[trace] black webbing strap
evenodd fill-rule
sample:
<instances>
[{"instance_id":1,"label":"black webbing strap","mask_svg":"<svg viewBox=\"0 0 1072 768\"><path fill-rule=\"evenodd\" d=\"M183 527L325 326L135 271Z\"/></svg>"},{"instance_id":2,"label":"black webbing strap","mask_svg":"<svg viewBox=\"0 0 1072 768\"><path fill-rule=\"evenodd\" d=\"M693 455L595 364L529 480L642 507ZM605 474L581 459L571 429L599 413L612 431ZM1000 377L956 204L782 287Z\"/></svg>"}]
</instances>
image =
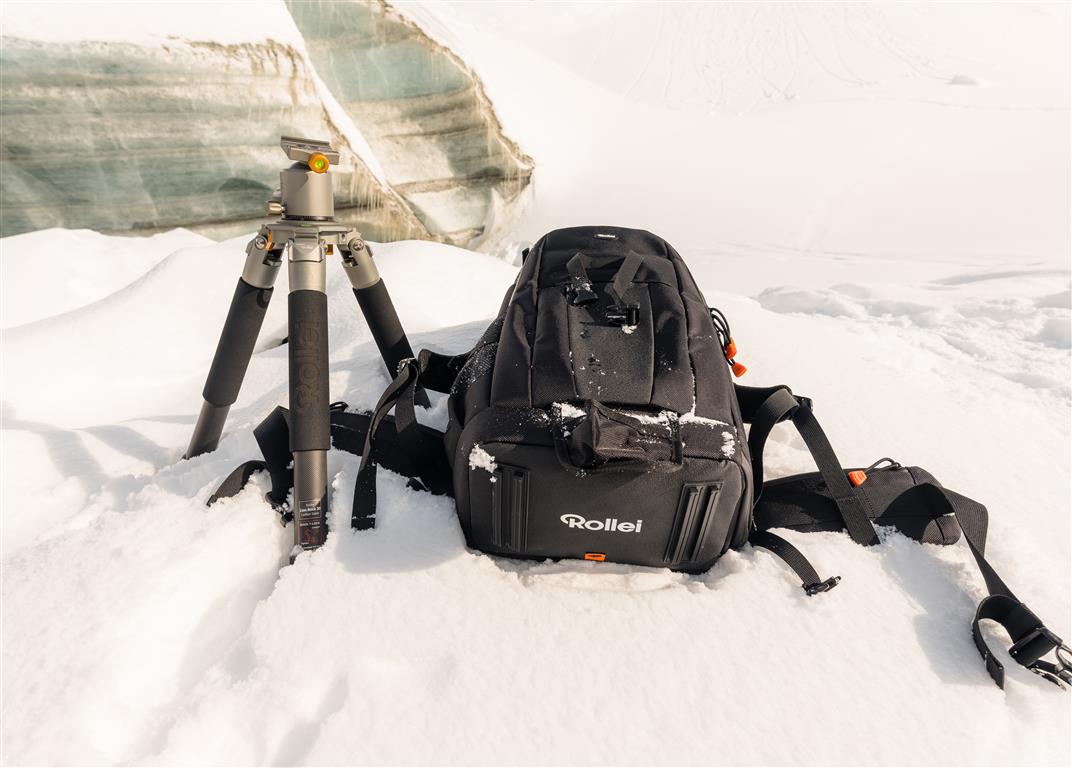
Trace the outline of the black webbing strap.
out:
<instances>
[{"instance_id":1,"label":"black webbing strap","mask_svg":"<svg viewBox=\"0 0 1072 768\"><path fill-rule=\"evenodd\" d=\"M374 527L377 501L376 489L377 467L381 459L378 449L378 440L380 429L389 411L399 402L404 399L411 399L419 378L419 369L417 363L412 357L400 363L398 374L381 396L373 412L368 430L366 434L356 481L351 521L351 528L358 530L367 530Z\"/></svg>"},{"instance_id":2,"label":"black webbing strap","mask_svg":"<svg viewBox=\"0 0 1072 768\"><path fill-rule=\"evenodd\" d=\"M278 405L254 430L254 435L264 459L245 462L232 471L206 502L209 506L222 498L232 497L243 489L252 475L259 471L268 470L272 486L265 497L277 510L285 504L288 493L293 484L293 472L291 468L291 454L289 448L289 410Z\"/></svg>"},{"instance_id":3,"label":"black webbing strap","mask_svg":"<svg viewBox=\"0 0 1072 768\"><path fill-rule=\"evenodd\" d=\"M566 266L570 279L569 295L571 304L581 306L598 301L598 296L594 293L592 284L584 265L585 256L579 252L571 257Z\"/></svg>"},{"instance_id":4,"label":"black webbing strap","mask_svg":"<svg viewBox=\"0 0 1072 768\"><path fill-rule=\"evenodd\" d=\"M749 537L748 541L752 546L765 548L785 562L796 574L801 580L801 586L809 596L828 591L840 582L841 577L837 576L822 580L815 569L803 554L793 545L781 537L767 531L753 531Z\"/></svg>"},{"instance_id":5,"label":"black webbing strap","mask_svg":"<svg viewBox=\"0 0 1072 768\"><path fill-rule=\"evenodd\" d=\"M252 476L258 472L268 470L266 462L259 460L251 460L241 464L232 471L221 483L206 502L206 506L210 506L221 499L235 496L245 487ZM275 488L266 495L266 499L273 499Z\"/></svg>"},{"instance_id":6,"label":"black webbing strap","mask_svg":"<svg viewBox=\"0 0 1072 768\"><path fill-rule=\"evenodd\" d=\"M271 489L265 497L280 514L284 524L292 519L286 504L289 492L293 485L292 456L289 449L289 410L279 406L253 431L265 459L245 462L229 474L208 500L208 504L237 495L256 472L268 470L271 480ZM410 477L421 476L421 462L427 462L433 466L423 471L424 475L436 479L434 485L437 493L449 493L452 489L449 485L443 490L442 477L449 477L449 466L442 446L443 434L433 428L418 424L414 418L411 427L405 430L409 443L404 443L391 415L385 415L377 422L376 463L391 471ZM331 405L330 420L332 447L359 456L364 452L374 414L347 412L345 403L335 403ZM415 453L411 448L413 444L420 448ZM416 394L411 391L410 403Z\"/></svg>"},{"instance_id":7,"label":"black webbing strap","mask_svg":"<svg viewBox=\"0 0 1072 768\"><path fill-rule=\"evenodd\" d=\"M612 281L608 287L608 291L616 305L625 306L625 294L632 285L638 271L643 262L643 257L634 251L630 250L616 272Z\"/></svg>"},{"instance_id":8,"label":"black webbing strap","mask_svg":"<svg viewBox=\"0 0 1072 768\"><path fill-rule=\"evenodd\" d=\"M424 349L418 357L413 382L401 390L395 403L395 428L400 443L425 489L439 495L450 493L453 484L449 465L443 459L444 450L442 438L429 440L416 419L416 395L420 390L419 382L423 384L426 372L434 354Z\"/></svg>"},{"instance_id":9,"label":"black webbing strap","mask_svg":"<svg viewBox=\"0 0 1072 768\"><path fill-rule=\"evenodd\" d=\"M986 559L985 550L988 525L988 512L984 505L955 492L931 483L920 484L946 503L954 515L984 580L989 594L978 606L972 625L972 637L991 677L999 687L1004 687L1005 672L1002 664L989 649L981 630L982 620L994 620L1004 628L1013 642L1009 653L1017 662L1058 685L1065 683L1072 685L1072 659L1064 658L1072 653L1059 637L1045 627L1042 621L1015 596ZM1041 659L1052 651L1057 653L1056 665Z\"/></svg>"},{"instance_id":10,"label":"black webbing strap","mask_svg":"<svg viewBox=\"0 0 1072 768\"><path fill-rule=\"evenodd\" d=\"M866 502L851 484L827 437L812 412L810 401L793 395L789 388L775 388L754 411L748 441L752 461L753 479L755 489L754 498L757 503L763 490L763 455L767 439L774 426L785 419L791 419L807 446L854 542L868 546L878 544L878 536L864 506Z\"/></svg>"},{"instance_id":11,"label":"black webbing strap","mask_svg":"<svg viewBox=\"0 0 1072 768\"><path fill-rule=\"evenodd\" d=\"M566 265L570 280L571 304L581 305L593 302L598 299L592 288L592 282L587 272L585 264L589 257L578 251L569 260ZM607 288L609 294L616 306L624 306L626 293L632 284L640 267L643 263L644 257L634 251L630 250L620 264Z\"/></svg>"},{"instance_id":12,"label":"black webbing strap","mask_svg":"<svg viewBox=\"0 0 1072 768\"><path fill-rule=\"evenodd\" d=\"M472 356L476 348L458 355L446 355L425 349L418 354L418 361L420 368L421 384L424 388L443 393L449 393L459 373L466 363Z\"/></svg>"},{"instance_id":13,"label":"black webbing strap","mask_svg":"<svg viewBox=\"0 0 1072 768\"><path fill-rule=\"evenodd\" d=\"M914 496L914 501L937 518L952 513L983 577L989 595L979 603L972 625L972 638L990 676L999 687L1004 687L1005 675L1004 667L987 645L981 629L982 620L994 620L1005 629L1012 641L1009 655L1020 664L1059 686L1072 685L1072 650L1015 596L984 556L989 517L985 506L969 498L931 482L922 482L901 493L930 494L928 498ZM753 531L749 538L749 544L768 549L783 560L802 579L802 586L809 595L832 588L840 579L836 577L823 582L805 557L787 541L767 531ZM1052 651L1057 661L1052 662L1042 659Z\"/></svg>"}]
</instances>

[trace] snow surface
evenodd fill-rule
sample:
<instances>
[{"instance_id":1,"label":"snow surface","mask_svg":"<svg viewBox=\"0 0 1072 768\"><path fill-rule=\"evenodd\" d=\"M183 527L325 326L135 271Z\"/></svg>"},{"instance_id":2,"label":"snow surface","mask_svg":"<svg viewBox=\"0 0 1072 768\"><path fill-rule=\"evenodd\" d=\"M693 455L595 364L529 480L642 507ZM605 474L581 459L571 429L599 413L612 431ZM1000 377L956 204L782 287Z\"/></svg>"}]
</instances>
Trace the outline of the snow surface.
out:
<instances>
[{"instance_id":1,"label":"snow surface","mask_svg":"<svg viewBox=\"0 0 1072 768\"><path fill-rule=\"evenodd\" d=\"M257 453L251 428L286 396L285 310L281 284L220 449L190 461L181 460L247 238L208 244L181 232L146 241L55 230L0 240L3 274L2 395L2 758L5 763L313 764L342 763L1001 763L1067 765L1070 761L1070 698L997 652L1009 675L1004 693L987 678L968 631L983 586L964 544L940 549L890 534L871 551L838 534L787 535L826 573L844 577L837 590L809 599L779 560L750 548L730 553L702 577L585 561L528 565L467 551L450 501L411 491L403 478L381 471L377 530L354 534L347 526L358 459L330 453L334 519L326 547L280 569L291 540L262 498L266 479L209 509L203 503L227 471ZM911 76L778 101L735 114L708 92L694 104L662 100L643 78L633 91L568 59L565 45L520 43L541 7L501 5L478 26L473 5L429 4L405 9L476 67L510 132L538 162L529 208L498 232L503 259L425 242L376 245L376 258L414 345L461 352L481 334L517 271L508 250L555 226L598 223L645 227L665 236L681 250L710 302L727 313L751 384L787 383L810 397L844 464L865 466L883 455L926 467L948 486L986 502L992 514L988 555L1019 595L1060 634L1070 634L1070 316L1067 62L1027 71L1015 61L1048 61L1056 28L1067 40L1067 8L990 5L959 27L931 27L915 44L938 42L982 88ZM329 270L331 397L371 409L388 379L340 268ZM800 440L782 426L773 433L766 464L773 475L812 467ZM642 12L575 14L577 27L633 35ZM700 24L676 63L687 68L710 30ZM738 19L740 48L766 38ZM104 270L84 273L86 237ZM441 424L446 414L440 397L426 420ZM1006 648L998 630L987 628L994 649Z\"/></svg>"},{"instance_id":2,"label":"snow surface","mask_svg":"<svg viewBox=\"0 0 1072 768\"><path fill-rule=\"evenodd\" d=\"M209 238L182 229L178 229L146 237L110 237L87 230L49 229L3 238L3 256L0 260L0 327L9 328L53 316L105 297L138 278L150 267L180 248L211 244Z\"/></svg>"},{"instance_id":3,"label":"snow surface","mask_svg":"<svg viewBox=\"0 0 1072 768\"><path fill-rule=\"evenodd\" d=\"M2 6L3 33L12 37L58 43L81 41L93 41L150 44L164 43L171 38L211 41L226 44L258 43L273 40L304 50L303 40L283 0L259 0L255 2L192 3L179 0L154 0L150 2L90 3L67 0L7 0Z\"/></svg>"}]
</instances>

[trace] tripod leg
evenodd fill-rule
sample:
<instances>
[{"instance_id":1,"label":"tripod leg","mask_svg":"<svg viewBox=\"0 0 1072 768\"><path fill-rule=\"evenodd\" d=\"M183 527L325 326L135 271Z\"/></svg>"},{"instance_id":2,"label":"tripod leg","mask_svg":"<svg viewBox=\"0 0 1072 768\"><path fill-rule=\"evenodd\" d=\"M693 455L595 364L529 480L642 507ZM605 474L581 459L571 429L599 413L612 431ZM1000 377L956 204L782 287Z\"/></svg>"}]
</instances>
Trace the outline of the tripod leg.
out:
<instances>
[{"instance_id":1,"label":"tripod leg","mask_svg":"<svg viewBox=\"0 0 1072 768\"><path fill-rule=\"evenodd\" d=\"M314 549L324 544L327 532L326 516L328 509L326 455L330 444L328 336L325 261L318 237L295 237L292 243L289 265L290 291L288 298L289 320L289 384L291 417L290 446L294 461L294 498L295 546L304 549Z\"/></svg>"},{"instance_id":2,"label":"tripod leg","mask_svg":"<svg viewBox=\"0 0 1072 768\"><path fill-rule=\"evenodd\" d=\"M345 245L343 266L352 285L355 296L388 370L390 379L397 375L401 361L415 356L399 320L385 285L372 258L371 249L356 235ZM426 407L430 405L427 395L422 388L415 393L416 404Z\"/></svg>"},{"instance_id":3,"label":"tripod leg","mask_svg":"<svg viewBox=\"0 0 1072 768\"><path fill-rule=\"evenodd\" d=\"M265 228L247 245L247 259L233 297L203 391L204 402L186 453L184 458L191 458L213 450L217 447L230 407L236 400L258 336L273 290L273 286L281 264L280 251L273 251L270 232Z\"/></svg>"}]
</instances>

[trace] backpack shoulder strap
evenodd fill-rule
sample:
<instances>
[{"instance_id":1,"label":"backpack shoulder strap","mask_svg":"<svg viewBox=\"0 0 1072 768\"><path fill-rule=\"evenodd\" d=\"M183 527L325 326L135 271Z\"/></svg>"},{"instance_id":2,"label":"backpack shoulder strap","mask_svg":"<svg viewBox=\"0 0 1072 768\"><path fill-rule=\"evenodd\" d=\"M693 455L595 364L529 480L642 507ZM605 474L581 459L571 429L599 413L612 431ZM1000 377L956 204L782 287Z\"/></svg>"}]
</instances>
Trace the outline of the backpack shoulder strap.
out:
<instances>
[{"instance_id":1,"label":"backpack shoulder strap","mask_svg":"<svg viewBox=\"0 0 1072 768\"><path fill-rule=\"evenodd\" d=\"M924 483L924 487L942 501L955 516L986 585L988 596L979 603L972 625L972 637L991 677L999 687L1004 688L1005 671L1002 664L993 654L981 632L981 621L993 620L1004 628L1013 642L1008 653L1018 663L1058 685L1067 684L1072 685L1072 650L1055 634L1012 592L985 557L986 538L988 526L988 512L984 505L960 494L932 483ZM1042 660L1051 651L1055 652L1056 664Z\"/></svg>"},{"instance_id":2,"label":"backpack shoulder strap","mask_svg":"<svg viewBox=\"0 0 1072 768\"><path fill-rule=\"evenodd\" d=\"M761 497L764 483L763 456L769 434L777 423L788 420L792 421L806 444L826 484L851 537L858 544L869 546L879 543L877 533L865 508L866 500L857 493L813 413L810 399L794 395L788 387L755 388L735 385L743 420L751 423L748 442L752 463L755 504Z\"/></svg>"},{"instance_id":3,"label":"backpack shoulder strap","mask_svg":"<svg viewBox=\"0 0 1072 768\"><path fill-rule=\"evenodd\" d=\"M206 502L209 506L222 499L237 496L256 472L265 471L269 472L271 487L265 498L279 514L284 525L293 518L287 504L287 498L293 485L292 457L289 446L289 410L278 405L253 431L264 459L244 462L229 474ZM442 445L443 433L416 422L412 408L417 392L410 392L410 411L402 417L406 428L395 424L395 417L383 414L378 422L377 463L394 472L409 477L439 477L446 463ZM332 447L362 457L375 414L346 411L346 403L338 402L331 405L330 430ZM425 467L425 463L432 463L432 469ZM355 496L355 509L359 502Z\"/></svg>"},{"instance_id":4,"label":"backpack shoulder strap","mask_svg":"<svg viewBox=\"0 0 1072 768\"><path fill-rule=\"evenodd\" d=\"M1059 686L1072 685L1072 649L1015 596L985 557L988 512L982 504L927 480L916 484L900 494L936 518L952 514L960 528L986 585L988 596L980 602L972 623L972 637L990 676L999 687L1004 687L1005 669L989 648L981 629L982 621L993 620L1004 628L1013 642L1008 653L1018 663ZM825 486L825 493L835 504L853 540L866 545L878 543L877 535L868 515L869 496L861 491L867 485L853 486L814 416L809 399L794 395L787 387L757 388L736 386L743 419L752 424L748 439L756 489L756 515L763 517L764 527L779 527L778 515L762 508L763 473L762 456L766 441L775 424L789 419L796 426L814 458ZM825 591L837 583L837 577L823 582L800 552L787 541L765 530L752 532L748 542L768 549L783 559L802 579L807 592L809 582L817 586L816 591ZM1055 662L1043 659L1053 651Z\"/></svg>"},{"instance_id":5,"label":"backpack shoulder strap","mask_svg":"<svg viewBox=\"0 0 1072 768\"><path fill-rule=\"evenodd\" d=\"M293 472L291 468L291 454L289 448L289 410L279 405L254 429L254 435L264 459L248 461L240 465L228 475L217 489L209 498L206 505L210 506L219 500L237 495L256 472L265 471L269 472L271 487L265 498L283 517L284 525L290 519L285 509L287 496L293 484ZM339 404L332 404L333 415Z\"/></svg>"},{"instance_id":6,"label":"backpack shoulder strap","mask_svg":"<svg viewBox=\"0 0 1072 768\"><path fill-rule=\"evenodd\" d=\"M398 374L381 396L372 414L365 436L356 483L351 521L351 527L359 531L373 528L377 503L376 490L377 467L381 464L392 470L390 462L400 453L411 468L408 476L421 478L422 488L436 494L451 495L453 490L451 470L444 446L443 433L418 424L415 413L415 397L422 381L423 373L432 363L434 353L424 350L420 356L420 361L410 358L402 363ZM393 407L395 411L393 422L387 415Z\"/></svg>"}]
</instances>

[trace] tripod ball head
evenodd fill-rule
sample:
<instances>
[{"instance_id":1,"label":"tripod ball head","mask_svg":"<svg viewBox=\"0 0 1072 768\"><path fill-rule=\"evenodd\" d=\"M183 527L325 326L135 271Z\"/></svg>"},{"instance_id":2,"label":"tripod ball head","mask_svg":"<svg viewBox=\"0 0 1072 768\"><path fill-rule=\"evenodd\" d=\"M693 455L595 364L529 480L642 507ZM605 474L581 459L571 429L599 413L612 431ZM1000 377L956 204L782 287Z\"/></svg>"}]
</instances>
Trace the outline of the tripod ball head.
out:
<instances>
[{"instance_id":1,"label":"tripod ball head","mask_svg":"<svg viewBox=\"0 0 1072 768\"><path fill-rule=\"evenodd\" d=\"M295 162L288 168L280 171L280 188L278 198L268 201L268 212L272 214L282 214L283 218L311 221L334 221L334 204L331 178L327 171L332 164L339 162L340 156L327 141L283 136L280 144L287 157Z\"/></svg>"}]
</instances>

